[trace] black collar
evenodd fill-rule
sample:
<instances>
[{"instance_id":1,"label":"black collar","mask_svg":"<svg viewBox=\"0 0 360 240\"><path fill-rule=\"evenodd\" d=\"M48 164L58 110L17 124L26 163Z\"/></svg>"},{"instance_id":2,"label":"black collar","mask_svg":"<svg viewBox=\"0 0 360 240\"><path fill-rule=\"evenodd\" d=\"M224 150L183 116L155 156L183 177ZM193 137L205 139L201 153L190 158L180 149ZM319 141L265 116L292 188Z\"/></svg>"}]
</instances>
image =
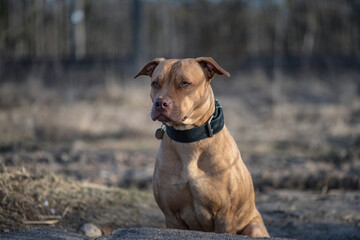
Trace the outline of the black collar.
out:
<instances>
[{"instance_id":1,"label":"black collar","mask_svg":"<svg viewBox=\"0 0 360 240\"><path fill-rule=\"evenodd\" d=\"M166 132L169 137L173 140L179 142L185 143L189 143L199 141L208 138L212 137L223 129L224 125L224 117L221 104L220 106L216 99L215 102L215 110L208 122L198 127L193 128L188 130L176 130L175 128L166 125Z\"/></svg>"}]
</instances>

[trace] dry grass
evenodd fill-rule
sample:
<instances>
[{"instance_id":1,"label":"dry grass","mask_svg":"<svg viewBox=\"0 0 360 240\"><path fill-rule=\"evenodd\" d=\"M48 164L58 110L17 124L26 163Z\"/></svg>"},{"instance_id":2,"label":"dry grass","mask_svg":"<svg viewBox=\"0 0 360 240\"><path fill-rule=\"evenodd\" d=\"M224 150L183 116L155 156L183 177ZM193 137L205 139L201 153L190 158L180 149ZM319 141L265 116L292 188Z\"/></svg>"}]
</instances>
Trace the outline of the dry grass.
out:
<instances>
[{"instance_id":1,"label":"dry grass","mask_svg":"<svg viewBox=\"0 0 360 240\"><path fill-rule=\"evenodd\" d=\"M6 232L33 228L42 226L48 226L68 230L66 231L78 232L80 227L84 223L91 222L101 227L104 233L108 232L119 227L140 226L155 226L160 227L162 224L162 219L159 213L151 193L134 189L123 189L107 187L100 185L75 181L69 178L65 179L50 173L31 173L24 169L12 169L2 167L0 174L0 229Z\"/></svg>"},{"instance_id":2,"label":"dry grass","mask_svg":"<svg viewBox=\"0 0 360 240\"><path fill-rule=\"evenodd\" d=\"M86 96L77 96L75 100L65 94L72 90L56 91L42 87L38 87L28 93L26 88L15 85L11 83L6 83L0 86L0 147L4 148L19 145L23 146L35 141L67 141L79 138L92 138L117 137L132 135L141 136L149 134L149 130L148 126L153 124L148 120L151 104L151 102L146 88L136 84L130 84L120 87L119 84L111 82L103 87L92 91Z\"/></svg>"}]
</instances>

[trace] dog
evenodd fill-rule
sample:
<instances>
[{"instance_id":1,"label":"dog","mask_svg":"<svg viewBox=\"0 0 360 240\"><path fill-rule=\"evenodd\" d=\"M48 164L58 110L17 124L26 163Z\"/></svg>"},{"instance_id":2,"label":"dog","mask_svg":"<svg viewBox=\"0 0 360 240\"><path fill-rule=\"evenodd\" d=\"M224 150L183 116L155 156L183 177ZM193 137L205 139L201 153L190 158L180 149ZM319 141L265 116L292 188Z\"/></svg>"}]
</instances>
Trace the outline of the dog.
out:
<instances>
[{"instance_id":1,"label":"dog","mask_svg":"<svg viewBox=\"0 0 360 240\"><path fill-rule=\"evenodd\" d=\"M224 117L221 105L215 99L210 83L215 74L229 76L231 75L221 67L210 57L200 57L193 59L171 59L157 58L147 63L135 77L142 75L151 77L151 91L150 96L153 103L151 114L152 120L162 122L163 126L156 131L156 135L161 141L156 160L153 178L153 191L156 202L164 214L167 228L183 229L222 233L239 234L251 237L270 237L261 216L255 205L255 197L253 184L251 176L241 157L238 147L224 124Z\"/></svg>"}]
</instances>

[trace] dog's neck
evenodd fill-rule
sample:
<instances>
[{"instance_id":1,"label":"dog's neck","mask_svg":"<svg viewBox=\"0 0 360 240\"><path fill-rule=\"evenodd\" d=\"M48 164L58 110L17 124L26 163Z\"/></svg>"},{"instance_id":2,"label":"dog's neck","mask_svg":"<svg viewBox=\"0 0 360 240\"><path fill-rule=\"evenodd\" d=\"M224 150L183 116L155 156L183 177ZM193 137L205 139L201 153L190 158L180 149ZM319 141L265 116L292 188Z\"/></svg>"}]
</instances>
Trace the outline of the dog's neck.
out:
<instances>
[{"instance_id":1,"label":"dog's neck","mask_svg":"<svg viewBox=\"0 0 360 240\"><path fill-rule=\"evenodd\" d=\"M193 125L192 123L192 128L197 127L198 127L209 121L209 120L212 116L215 110L215 100L213 96L211 96L210 100L207 101L208 105L207 109L204 115L199 118Z\"/></svg>"},{"instance_id":2,"label":"dog's neck","mask_svg":"<svg viewBox=\"0 0 360 240\"><path fill-rule=\"evenodd\" d=\"M209 120L200 126L185 130L180 130L170 126L166 126L166 132L169 137L173 140L177 142L188 143L198 142L199 141L207 138L211 138L222 130L224 126L224 118L221 105L215 99L214 103L215 109Z\"/></svg>"}]
</instances>

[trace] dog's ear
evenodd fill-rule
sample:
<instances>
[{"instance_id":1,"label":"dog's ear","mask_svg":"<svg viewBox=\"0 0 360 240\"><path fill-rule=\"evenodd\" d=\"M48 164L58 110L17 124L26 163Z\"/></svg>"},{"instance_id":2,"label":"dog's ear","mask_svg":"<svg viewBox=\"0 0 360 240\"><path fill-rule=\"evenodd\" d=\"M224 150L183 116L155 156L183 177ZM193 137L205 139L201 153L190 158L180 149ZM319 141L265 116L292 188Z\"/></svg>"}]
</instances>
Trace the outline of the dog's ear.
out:
<instances>
[{"instance_id":1,"label":"dog's ear","mask_svg":"<svg viewBox=\"0 0 360 240\"><path fill-rule=\"evenodd\" d=\"M154 70L161 61L166 60L163 58L157 58L153 60L146 64L143 68L134 78L136 78L141 75L145 75L151 77L152 77L153 72Z\"/></svg>"},{"instance_id":2,"label":"dog's ear","mask_svg":"<svg viewBox=\"0 0 360 240\"><path fill-rule=\"evenodd\" d=\"M205 75L210 81L214 76L215 74L224 75L228 77L230 77L230 74L216 63L211 57L200 57L195 59L195 61L196 61L200 64L203 69L205 73Z\"/></svg>"}]
</instances>

